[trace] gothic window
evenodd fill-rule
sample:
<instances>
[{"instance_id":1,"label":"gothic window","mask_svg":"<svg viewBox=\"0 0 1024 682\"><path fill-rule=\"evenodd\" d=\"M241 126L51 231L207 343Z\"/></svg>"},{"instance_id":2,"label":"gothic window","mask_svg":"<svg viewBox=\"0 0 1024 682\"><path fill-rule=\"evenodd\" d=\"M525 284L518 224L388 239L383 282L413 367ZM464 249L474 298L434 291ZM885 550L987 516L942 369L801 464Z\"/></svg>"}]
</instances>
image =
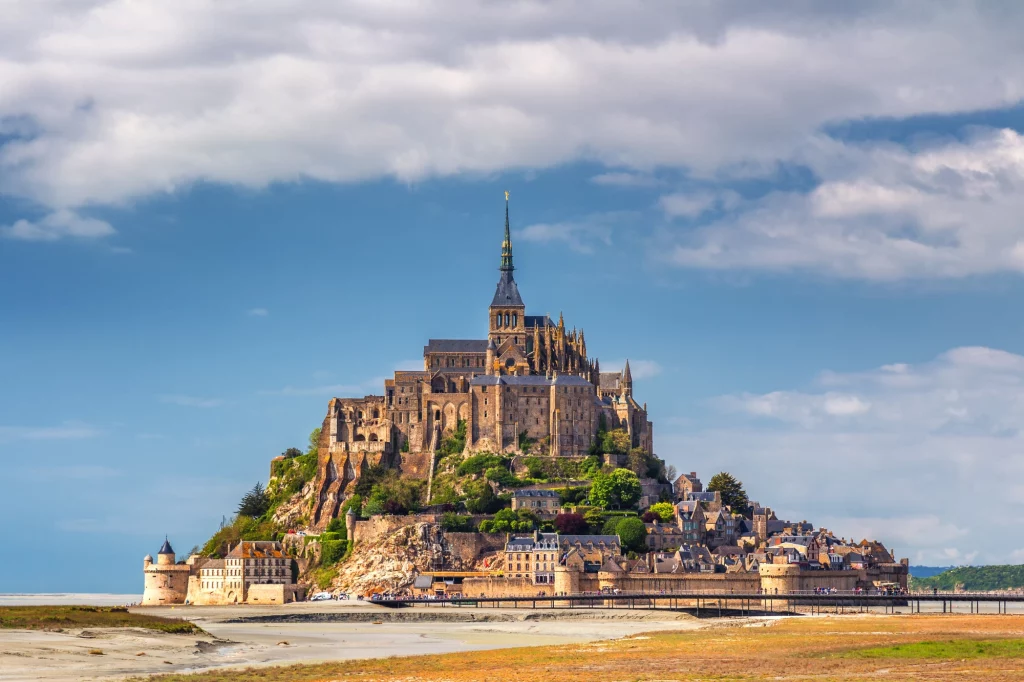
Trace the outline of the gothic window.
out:
<instances>
[{"instance_id":1,"label":"gothic window","mask_svg":"<svg viewBox=\"0 0 1024 682\"><path fill-rule=\"evenodd\" d=\"M517 321L517 313L513 313L512 318L512 325L513 327L517 326L518 322Z\"/></svg>"},{"instance_id":2,"label":"gothic window","mask_svg":"<svg viewBox=\"0 0 1024 682\"><path fill-rule=\"evenodd\" d=\"M363 413L360 409L357 414L358 414L358 418L361 419L363 418Z\"/></svg>"},{"instance_id":3,"label":"gothic window","mask_svg":"<svg viewBox=\"0 0 1024 682\"><path fill-rule=\"evenodd\" d=\"M506 312L504 317L505 327L509 326L510 321L510 317L508 313Z\"/></svg>"},{"instance_id":4,"label":"gothic window","mask_svg":"<svg viewBox=\"0 0 1024 682\"><path fill-rule=\"evenodd\" d=\"M496 316L495 321L495 326L497 327L501 326L501 315L499 312Z\"/></svg>"}]
</instances>

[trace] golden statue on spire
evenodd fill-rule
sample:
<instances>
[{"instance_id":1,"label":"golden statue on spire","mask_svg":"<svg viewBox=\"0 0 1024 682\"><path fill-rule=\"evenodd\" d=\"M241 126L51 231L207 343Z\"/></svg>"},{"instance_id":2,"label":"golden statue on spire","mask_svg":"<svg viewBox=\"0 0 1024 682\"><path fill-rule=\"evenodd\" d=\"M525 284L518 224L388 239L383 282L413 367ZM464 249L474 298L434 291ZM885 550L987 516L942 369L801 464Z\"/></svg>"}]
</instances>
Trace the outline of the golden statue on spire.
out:
<instances>
[{"instance_id":1,"label":"golden statue on spire","mask_svg":"<svg viewBox=\"0 0 1024 682\"><path fill-rule=\"evenodd\" d=\"M505 190L507 191L504 192L506 201L507 203L509 199L509 191Z\"/></svg>"}]
</instances>

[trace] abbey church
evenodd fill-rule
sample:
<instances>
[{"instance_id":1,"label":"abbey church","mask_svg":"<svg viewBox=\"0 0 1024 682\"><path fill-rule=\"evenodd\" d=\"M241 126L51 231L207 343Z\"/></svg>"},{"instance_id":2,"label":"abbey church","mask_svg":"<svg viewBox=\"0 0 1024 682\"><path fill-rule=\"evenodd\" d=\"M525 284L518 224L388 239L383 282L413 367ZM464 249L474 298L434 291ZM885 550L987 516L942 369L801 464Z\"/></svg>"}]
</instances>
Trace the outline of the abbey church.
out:
<instances>
[{"instance_id":1,"label":"abbey church","mask_svg":"<svg viewBox=\"0 0 1024 682\"><path fill-rule=\"evenodd\" d=\"M624 429L629 435L632 447L653 453L652 426L645 406L636 403L628 361L620 372L601 372L599 360L589 357L583 330L568 330L560 314L557 324L546 315L528 315L515 278L507 196L498 283L488 310L486 339L430 339L423 349L423 371L395 371L394 378L385 380L383 395L331 399L320 435L320 508L327 499L340 500L348 483L358 478L363 467L384 461L407 476L426 477L433 465L433 455L443 436L465 421L467 452L521 453L521 443L531 443L530 454L557 457L585 457L590 451L601 423L608 429Z\"/></svg>"}]
</instances>

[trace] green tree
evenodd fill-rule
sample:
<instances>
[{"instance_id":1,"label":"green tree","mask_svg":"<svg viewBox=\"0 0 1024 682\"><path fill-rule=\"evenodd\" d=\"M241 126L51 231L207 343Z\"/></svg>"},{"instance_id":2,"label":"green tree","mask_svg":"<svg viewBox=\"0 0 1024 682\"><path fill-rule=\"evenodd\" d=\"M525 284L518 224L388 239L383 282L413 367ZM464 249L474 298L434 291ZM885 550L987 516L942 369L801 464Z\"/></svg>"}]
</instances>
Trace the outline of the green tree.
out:
<instances>
[{"instance_id":1,"label":"green tree","mask_svg":"<svg viewBox=\"0 0 1024 682\"><path fill-rule=\"evenodd\" d=\"M307 454L318 452L320 438L321 436L321 427L316 427L310 434L308 441L308 447Z\"/></svg>"},{"instance_id":2,"label":"green tree","mask_svg":"<svg viewBox=\"0 0 1024 682\"><path fill-rule=\"evenodd\" d=\"M502 508L502 501L494 492L490 485L485 481L470 481L465 484L464 488L467 498L465 503L467 511L473 514L485 514L494 513Z\"/></svg>"},{"instance_id":3,"label":"green tree","mask_svg":"<svg viewBox=\"0 0 1024 682\"><path fill-rule=\"evenodd\" d=\"M631 444L631 440L627 431L623 429L613 429L605 433L601 442L601 448L602 452L607 453L621 454L629 451Z\"/></svg>"},{"instance_id":4,"label":"green tree","mask_svg":"<svg viewBox=\"0 0 1024 682\"><path fill-rule=\"evenodd\" d=\"M438 457L442 457L453 454L462 453L465 448L467 432L467 425L466 420L458 420L455 428L452 433L443 437L437 449Z\"/></svg>"},{"instance_id":5,"label":"green tree","mask_svg":"<svg viewBox=\"0 0 1024 682\"><path fill-rule=\"evenodd\" d=\"M646 541L647 533L646 527L643 521L636 517L628 517L621 520L616 527L616 533L619 537L623 549L636 552L643 552L647 550L647 545Z\"/></svg>"},{"instance_id":6,"label":"green tree","mask_svg":"<svg viewBox=\"0 0 1024 682\"><path fill-rule=\"evenodd\" d=\"M590 499L592 503L607 509L633 508L639 500L642 492L640 481L635 473L626 469L617 469L608 474L600 474L594 478L590 492Z\"/></svg>"},{"instance_id":7,"label":"green tree","mask_svg":"<svg viewBox=\"0 0 1024 682\"><path fill-rule=\"evenodd\" d=\"M658 502L650 507L649 511L653 512L658 515L659 519L663 522L672 522L675 518L675 507L669 502Z\"/></svg>"},{"instance_id":8,"label":"green tree","mask_svg":"<svg viewBox=\"0 0 1024 682\"><path fill-rule=\"evenodd\" d=\"M624 518L613 516L604 521L601 530L601 535L616 535L618 525Z\"/></svg>"},{"instance_id":9,"label":"green tree","mask_svg":"<svg viewBox=\"0 0 1024 682\"><path fill-rule=\"evenodd\" d=\"M733 512L749 516L749 503L747 495L741 482L729 473L723 471L713 476L706 489L709 492L716 492L720 493L722 504L731 508Z\"/></svg>"},{"instance_id":10,"label":"green tree","mask_svg":"<svg viewBox=\"0 0 1024 682\"><path fill-rule=\"evenodd\" d=\"M282 453L282 456L288 459L294 458L302 455L303 453L299 448L291 447Z\"/></svg>"},{"instance_id":11,"label":"green tree","mask_svg":"<svg viewBox=\"0 0 1024 682\"><path fill-rule=\"evenodd\" d=\"M253 488L244 495L238 507L237 514L241 516L256 518L262 517L270 508L270 499L261 483L257 482Z\"/></svg>"}]
</instances>

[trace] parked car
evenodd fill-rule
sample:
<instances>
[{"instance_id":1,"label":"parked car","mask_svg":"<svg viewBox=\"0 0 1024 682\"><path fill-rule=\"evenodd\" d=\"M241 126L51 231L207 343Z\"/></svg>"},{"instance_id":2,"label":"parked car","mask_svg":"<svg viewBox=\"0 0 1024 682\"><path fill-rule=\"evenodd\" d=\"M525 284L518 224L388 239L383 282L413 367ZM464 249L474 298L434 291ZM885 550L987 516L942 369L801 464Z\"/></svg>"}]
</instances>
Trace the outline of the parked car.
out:
<instances>
[{"instance_id":1,"label":"parked car","mask_svg":"<svg viewBox=\"0 0 1024 682\"><path fill-rule=\"evenodd\" d=\"M317 601L332 600L332 595L328 592L320 592L314 594L310 597L310 601Z\"/></svg>"},{"instance_id":2,"label":"parked car","mask_svg":"<svg viewBox=\"0 0 1024 682\"><path fill-rule=\"evenodd\" d=\"M338 600L347 600L349 599L349 595L345 593L338 593L335 598Z\"/></svg>"}]
</instances>

